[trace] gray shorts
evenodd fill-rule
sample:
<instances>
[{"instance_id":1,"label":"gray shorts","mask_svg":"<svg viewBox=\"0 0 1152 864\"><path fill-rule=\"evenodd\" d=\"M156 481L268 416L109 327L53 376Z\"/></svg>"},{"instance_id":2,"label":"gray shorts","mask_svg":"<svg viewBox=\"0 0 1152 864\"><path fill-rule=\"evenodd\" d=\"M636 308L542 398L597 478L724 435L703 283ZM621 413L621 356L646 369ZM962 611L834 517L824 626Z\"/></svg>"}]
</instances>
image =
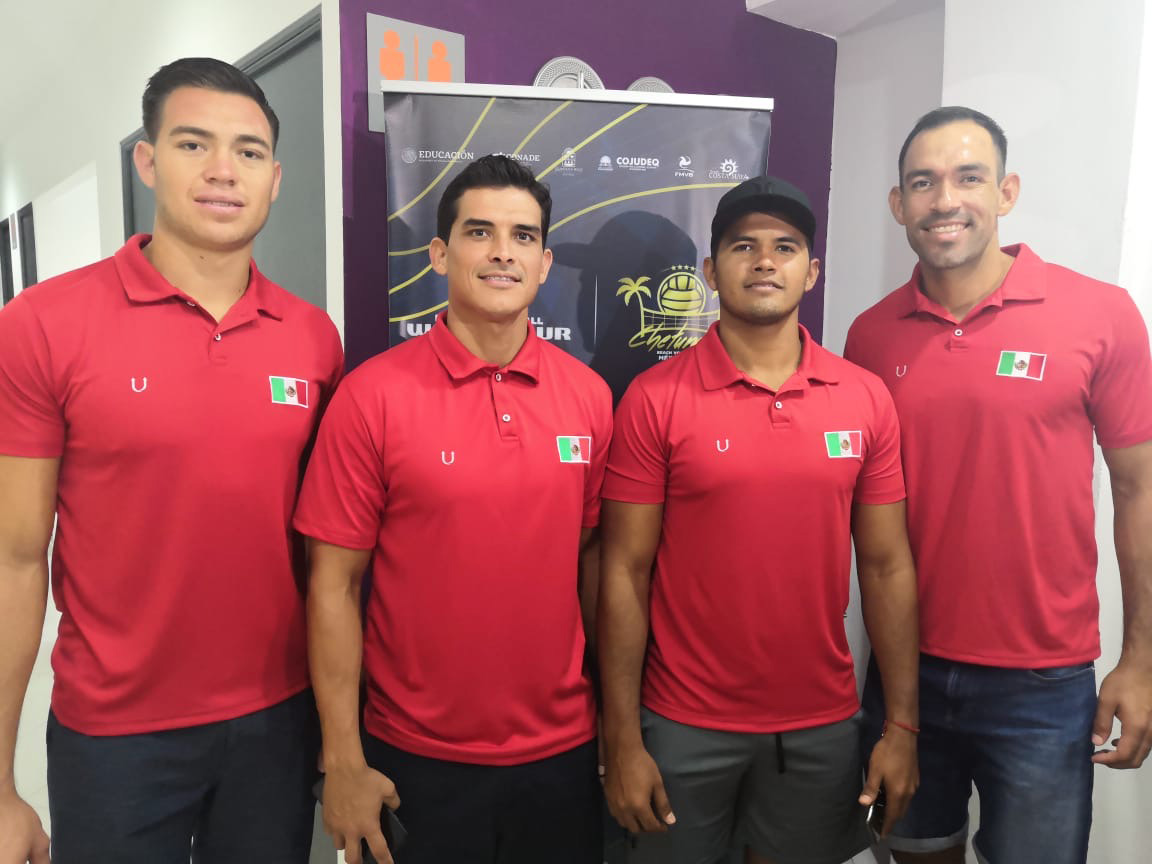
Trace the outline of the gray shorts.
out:
<instances>
[{"instance_id":1,"label":"gray shorts","mask_svg":"<svg viewBox=\"0 0 1152 864\"><path fill-rule=\"evenodd\" d=\"M659 766L676 822L667 832L641 835L629 859L630 864L712 864L727 860L730 849L747 847L778 864L841 864L871 844L865 809L856 802L863 784L859 733L860 715L832 724L777 734L734 733L683 725L642 707L642 729L646 748Z\"/></svg>"}]
</instances>

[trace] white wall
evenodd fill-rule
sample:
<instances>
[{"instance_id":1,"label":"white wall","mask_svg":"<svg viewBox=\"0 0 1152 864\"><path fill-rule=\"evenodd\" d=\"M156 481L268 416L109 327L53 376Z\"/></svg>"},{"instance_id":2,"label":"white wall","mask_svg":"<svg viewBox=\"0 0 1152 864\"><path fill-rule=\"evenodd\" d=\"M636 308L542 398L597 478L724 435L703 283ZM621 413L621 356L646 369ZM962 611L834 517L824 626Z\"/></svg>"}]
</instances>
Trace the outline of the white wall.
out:
<instances>
[{"instance_id":1,"label":"white wall","mask_svg":"<svg viewBox=\"0 0 1152 864\"><path fill-rule=\"evenodd\" d=\"M916 260L888 211L887 193L896 180L896 158L903 139L918 117L939 105L942 82L941 57L944 45L945 0L925 0L921 12L844 35L838 39L831 172L823 345L839 354L850 325L857 315L907 279Z\"/></svg>"},{"instance_id":2,"label":"white wall","mask_svg":"<svg viewBox=\"0 0 1152 864\"><path fill-rule=\"evenodd\" d=\"M99 225L98 187L95 163L88 163L72 176L33 200L34 228L36 236L37 278L41 281L93 262L101 257Z\"/></svg>"}]
</instances>

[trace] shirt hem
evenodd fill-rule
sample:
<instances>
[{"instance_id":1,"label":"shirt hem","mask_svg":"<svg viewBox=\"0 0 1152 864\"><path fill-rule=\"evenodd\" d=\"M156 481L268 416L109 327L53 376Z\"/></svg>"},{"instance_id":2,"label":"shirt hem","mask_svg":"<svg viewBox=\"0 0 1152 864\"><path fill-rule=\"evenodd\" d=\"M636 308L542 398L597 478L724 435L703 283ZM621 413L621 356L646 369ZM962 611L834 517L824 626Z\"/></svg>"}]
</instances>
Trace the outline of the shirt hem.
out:
<instances>
[{"instance_id":1,"label":"shirt hem","mask_svg":"<svg viewBox=\"0 0 1152 864\"><path fill-rule=\"evenodd\" d=\"M552 757L576 748L596 738L596 730L594 726L577 734L535 748L496 752L491 751L479 752L467 746L452 746L405 734L393 728L384 728L366 721L365 725L369 734L401 750L418 756L445 761L482 765L501 766L519 765Z\"/></svg>"},{"instance_id":2,"label":"shirt hem","mask_svg":"<svg viewBox=\"0 0 1152 864\"><path fill-rule=\"evenodd\" d=\"M713 715L702 715L679 709L674 706L651 699L641 700L644 707L672 721L694 727L721 731L752 734L769 734L793 731L831 724L848 719L860 709L859 700L854 697L851 703L828 711L803 716L774 720L739 718L720 718Z\"/></svg>"},{"instance_id":3,"label":"shirt hem","mask_svg":"<svg viewBox=\"0 0 1152 864\"><path fill-rule=\"evenodd\" d=\"M1031 669L1070 665L1095 661L1100 655L1099 647L1070 654L1021 656L1017 655L983 655L937 648L921 645L921 653L940 659L976 665L1005 668Z\"/></svg>"},{"instance_id":4,"label":"shirt hem","mask_svg":"<svg viewBox=\"0 0 1152 864\"><path fill-rule=\"evenodd\" d=\"M60 725L81 734L96 737L122 736L195 727L230 720L266 709L285 701L308 689L311 682L305 681L272 696L266 696L236 705L199 714L183 715L179 717L151 720L145 722L91 723L79 722L66 710L62 711L53 700L51 708Z\"/></svg>"}]
</instances>

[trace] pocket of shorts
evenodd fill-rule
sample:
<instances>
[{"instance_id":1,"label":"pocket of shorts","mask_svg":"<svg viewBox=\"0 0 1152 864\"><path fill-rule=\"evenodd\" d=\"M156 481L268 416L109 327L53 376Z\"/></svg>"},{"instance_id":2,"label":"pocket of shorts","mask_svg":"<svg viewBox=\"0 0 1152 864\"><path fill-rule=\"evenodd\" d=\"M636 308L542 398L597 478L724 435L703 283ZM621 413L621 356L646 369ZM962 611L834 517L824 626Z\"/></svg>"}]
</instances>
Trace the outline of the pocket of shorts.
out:
<instances>
[{"instance_id":1,"label":"pocket of shorts","mask_svg":"<svg viewBox=\"0 0 1152 864\"><path fill-rule=\"evenodd\" d=\"M1087 662L1073 665L1039 668L1027 670L1029 676L1034 679L1042 681L1066 681L1094 671L1094 662Z\"/></svg>"}]
</instances>

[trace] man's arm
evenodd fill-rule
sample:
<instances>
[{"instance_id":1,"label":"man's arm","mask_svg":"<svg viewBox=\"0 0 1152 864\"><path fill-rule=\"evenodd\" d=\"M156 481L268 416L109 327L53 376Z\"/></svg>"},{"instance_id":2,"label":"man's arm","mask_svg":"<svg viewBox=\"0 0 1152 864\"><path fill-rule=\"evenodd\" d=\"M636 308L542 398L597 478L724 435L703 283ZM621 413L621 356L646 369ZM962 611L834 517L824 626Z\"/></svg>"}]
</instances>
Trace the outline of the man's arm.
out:
<instances>
[{"instance_id":1,"label":"man's arm","mask_svg":"<svg viewBox=\"0 0 1152 864\"><path fill-rule=\"evenodd\" d=\"M887 834L891 827L905 812L918 784L918 774L915 731L918 727L918 666L919 652L917 583L906 531L905 502L877 505L856 504L853 508L852 528L856 552L863 618L881 676L885 701L886 732L872 751L860 804L871 805L883 786L888 802L882 834Z\"/></svg>"},{"instance_id":2,"label":"man's arm","mask_svg":"<svg viewBox=\"0 0 1152 864\"><path fill-rule=\"evenodd\" d=\"M393 862L381 829L380 816L383 804L395 810L400 804L395 787L387 777L367 766L360 737L359 702L363 636L360 595L362 576L371 558L370 550L349 549L309 539L310 568L307 609L310 670L319 712L323 739L323 761L326 777L322 803L324 824L339 849L344 849L346 864L362 864L361 839L366 841L378 863L389 864Z\"/></svg>"},{"instance_id":3,"label":"man's arm","mask_svg":"<svg viewBox=\"0 0 1152 864\"><path fill-rule=\"evenodd\" d=\"M49 840L35 811L17 795L14 777L14 758L19 721L29 678L38 652L43 626L48 586L47 554L55 512L59 459L31 459L0 455L0 864L49 864Z\"/></svg>"},{"instance_id":4,"label":"man's arm","mask_svg":"<svg viewBox=\"0 0 1152 864\"><path fill-rule=\"evenodd\" d=\"M578 591L588 657L595 661L596 631L596 619L600 582L600 543L599 530L595 527L583 527L580 536L578 574Z\"/></svg>"},{"instance_id":5,"label":"man's arm","mask_svg":"<svg viewBox=\"0 0 1152 864\"><path fill-rule=\"evenodd\" d=\"M1093 730L1093 743L1097 748L1105 746L1112 731L1114 718L1120 721L1120 737L1112 741L1115 750L1097 753L1092 761L1114 768L1139 768L1152 748L1152 441L1130 447L1102 450L1110 475L1114 507L1114 534L1123 598L1123 643L1120 659L1116 667L1102 682Z\"/></svg>"},{"instance_id":6,"label":"man's arm","mask_svg":"<svg viewBox=\"0 0 1152 864\"><path fill-rule=\"evenodd\" d=\"M605 795L613 815L624 828L633 832L662 831L675 821L657 766L643 746L639 714L641 681L649 627L649 593L651 570L660 536L663 513L663 504L632 504L604 499L602 507L603 546L598 617L599 650L605 754Z\"/></svg>"}]
</instances>

